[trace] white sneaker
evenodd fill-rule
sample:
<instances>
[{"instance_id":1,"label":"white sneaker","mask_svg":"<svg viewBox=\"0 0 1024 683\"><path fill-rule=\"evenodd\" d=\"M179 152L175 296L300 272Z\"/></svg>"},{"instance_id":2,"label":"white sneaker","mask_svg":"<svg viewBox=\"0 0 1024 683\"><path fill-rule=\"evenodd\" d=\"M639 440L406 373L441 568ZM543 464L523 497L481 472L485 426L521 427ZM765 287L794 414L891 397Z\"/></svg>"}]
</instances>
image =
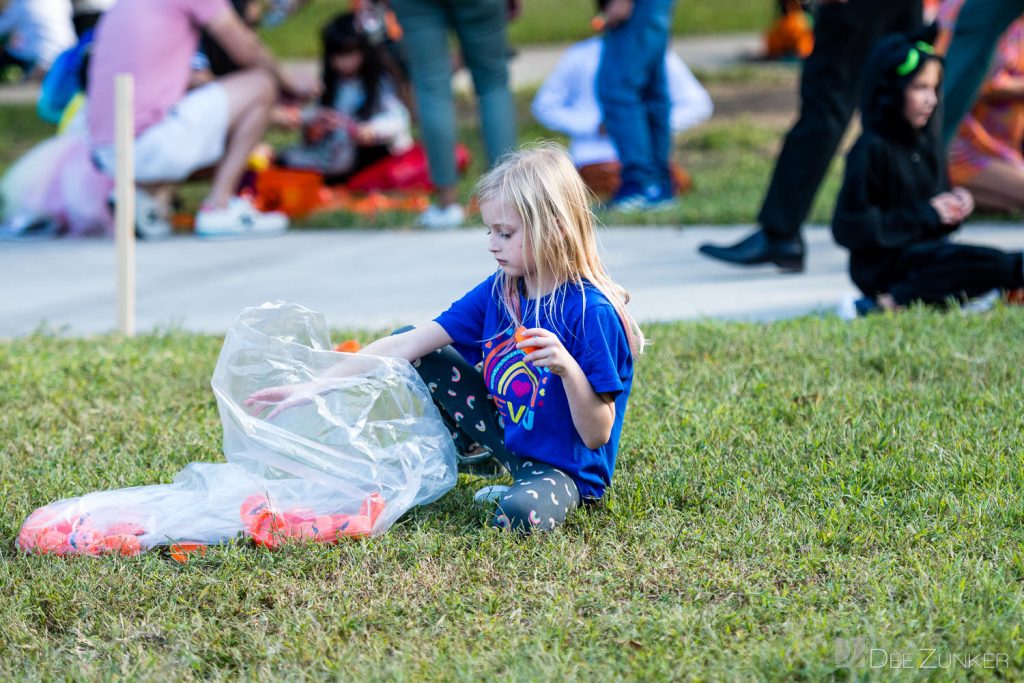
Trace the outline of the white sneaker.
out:
<instances>
[{"instance_id":1,"label":"white sneaker","mask_svg":"<svg viewBox=\"0 0 1024 683\"><path fill-rule=\"evenodd\" d=\"M961 306L961 312L970 314L983 313L991 310L995 307L996 303L1002 300L1002 292L998 289L993 289L986 293L971 299Z\"/></svg>"},{"instance_id":2,"label":"white sneaker","mask_svg":"<svg viewBox=\"0 0 1024 683\"><path fill-rule=\"evenodd\" d=\"M143 240L151 241L165 239L171 235L171 226L167 216L167 209L155 200L151 194L144 190L136 188L134 201L135 229L137 237Z\"/></svg>"},{"instance_id":3,"label":"white sneaker","mask_svg":"<svg viewBox=\"0 0 1024 683\"><path fill-rule=\"evenodd\" d=\"M195 231L198 236L210 238L231 237L266 236L282 234L288 230L289 220L285 214L278 212L260 212L245 198L233 197L226 208L203 208L196 214Z\"/></svg>"},{"instance_id":4,"label":"white sneaker","mask_svg":"<svg viewBox=\"0 0 1024 683\"><path fill-rule=\"evenodd\" d=\"M856 301L858 297L856 294L846 294L841 300L837 306L835 312L840 319L846 321L852 321L858 319L858 314L856 308Z\"/></svg>"},{"instance_id":5,"label":"white sneaker","mask_svg":"<svg viewBox=\"0 0 1024 683\"><path fill-rule=\"evenodd\" d=\"M429 230L445 230L458 228L465 222L465 212L461 205L454 203L442 208L436 205L432 204L419 217L417 221L418 225Z\"/></svg>"}]
</instances>

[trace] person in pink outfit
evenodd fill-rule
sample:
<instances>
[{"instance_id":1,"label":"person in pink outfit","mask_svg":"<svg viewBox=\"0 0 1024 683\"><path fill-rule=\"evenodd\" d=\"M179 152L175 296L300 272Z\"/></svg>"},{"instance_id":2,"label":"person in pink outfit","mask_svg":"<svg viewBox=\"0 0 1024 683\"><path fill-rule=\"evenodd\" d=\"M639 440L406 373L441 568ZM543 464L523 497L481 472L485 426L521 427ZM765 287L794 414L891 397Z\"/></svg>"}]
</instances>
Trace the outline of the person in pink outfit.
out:
<instances>
[{"instance_id":1,"label":"person in pink outfit","mask_svg":"<svg viewBox=\"0 0 1024 683\"><path fill-rule=\"evenodd\" d=\"M208 237L279 233L288 228L284 214L258 212L247 200L233 196L250 154L267 129L269 114L281 91L301 99L313 96L317 86L296 81L283 70L227 0L120 0L99 20L87 87L87 119L94 164L111 175L114 169L114 76L124 73L134 76L135 167L137 188L136 231L144 238L160 238L170 233L166 207L172 186L201 168L215 167L211 188L196 217L196 234ZM205 29L242 69L188 91L191 61Z\"/></svg>"},{"instance_id":2,"label":"person in pink outfit","mask_svg":"<svg viewBox=\"0 0 1024 683\"><path fill-rule=\"evenodd\" d=\"M999 211L1024 210L1024 87L1024 19L1020 18L1012 22L1000 39L986 79L977 100L960 125L949 147L948 171L952 182L971 191L979 207ZM942 3L938 17L942 30L940 44L948 44L964 0L947 0Z\"/></svg>"}]
</instances>

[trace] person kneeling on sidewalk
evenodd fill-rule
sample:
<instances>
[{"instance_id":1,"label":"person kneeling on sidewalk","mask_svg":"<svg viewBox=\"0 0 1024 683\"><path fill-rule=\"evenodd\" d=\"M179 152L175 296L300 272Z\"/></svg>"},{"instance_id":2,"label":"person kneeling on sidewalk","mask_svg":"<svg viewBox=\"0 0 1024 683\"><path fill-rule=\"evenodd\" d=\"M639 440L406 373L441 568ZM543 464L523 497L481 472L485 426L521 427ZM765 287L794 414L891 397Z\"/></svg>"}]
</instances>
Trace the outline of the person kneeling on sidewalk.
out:
<instances>
[{"instance_id":1,"label":"person kneeling on sidewalk","mask_svg":"<svg viewBox=\"0 0 1024 683\"><path fill-rule=\"evenodd\" d=\"M284 214L259 212L245 199L232 196L246 167L248 156L266 130L270 110L281 90L299 98L309 98L316 87L296 82L285 73L226 0L120 0L99 22L89 72L87 117L94 162L104 173L114 173L114 77L120 73L134 76L134 100L136 192L136 231L144 239L168 236L167 205L172 187L198 170L215 166L211 188L196 217L196 234L208 237L282 233L289 225ZM191 61L204 28L243 69L186 93Z\"/></svg>"}]
</instances>

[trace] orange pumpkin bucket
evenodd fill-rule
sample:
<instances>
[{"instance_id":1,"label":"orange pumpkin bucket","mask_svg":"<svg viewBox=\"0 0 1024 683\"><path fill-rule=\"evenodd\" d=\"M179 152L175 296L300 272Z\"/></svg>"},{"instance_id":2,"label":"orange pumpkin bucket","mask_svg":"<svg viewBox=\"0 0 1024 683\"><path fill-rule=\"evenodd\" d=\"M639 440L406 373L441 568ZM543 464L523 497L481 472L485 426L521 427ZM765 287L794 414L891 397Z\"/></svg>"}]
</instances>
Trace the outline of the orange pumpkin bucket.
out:
<instances>
[{"instance_id":1,"label":"orange pumpkin bucket","mask_svg":"<svg viewBox=\"0 0 1024 683\"><path fill-rule=\"evenodd\" d=\"M321 203L320 195L323 184L322 176L315 172L272 167L257 174L255 185L256 193L255 203L258 209L264 211L280 211L292 218L299 218L308 214L317 208Z\"/></svg>"}]
</instances>

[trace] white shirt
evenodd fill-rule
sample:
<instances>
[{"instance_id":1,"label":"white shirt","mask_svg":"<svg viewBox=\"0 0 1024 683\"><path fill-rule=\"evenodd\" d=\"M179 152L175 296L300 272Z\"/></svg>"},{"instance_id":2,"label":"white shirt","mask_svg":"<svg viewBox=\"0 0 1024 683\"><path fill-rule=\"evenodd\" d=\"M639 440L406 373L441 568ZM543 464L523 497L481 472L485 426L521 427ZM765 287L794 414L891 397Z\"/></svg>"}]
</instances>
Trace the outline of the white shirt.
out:
<instances>
[{"instance_id":1,"label":"white shirt","mask_svg":"<svg viewBox=\"0 0 1024 683\"><path fill-rule=\"evenodd\" d=\"M598 132L603 119L595 91L595 82L603 48L602 37L593 37L570 46L540 87L531 107L534 117L545 127L570 135L570 153L577 166L619 160L610 138ZM712 114L713 106L710 96L685 64L674 52L668 51L666 55L666 69L671 106L669 123L672 131L678 133L707 120Z\"/></svg>"},{"instance_id":2,"label":"white shirt","mask_svg":"<svg viewBox=\"0 0 1024 683\"><path fill-rule=\"evenodd\" d=\"M13 55L45 70L49 67L59 54L77 42L72 21L72 6L70 0L12 0L0 16L0 35L8 35L5 48Z\"/></svg>"}]
</instances>

